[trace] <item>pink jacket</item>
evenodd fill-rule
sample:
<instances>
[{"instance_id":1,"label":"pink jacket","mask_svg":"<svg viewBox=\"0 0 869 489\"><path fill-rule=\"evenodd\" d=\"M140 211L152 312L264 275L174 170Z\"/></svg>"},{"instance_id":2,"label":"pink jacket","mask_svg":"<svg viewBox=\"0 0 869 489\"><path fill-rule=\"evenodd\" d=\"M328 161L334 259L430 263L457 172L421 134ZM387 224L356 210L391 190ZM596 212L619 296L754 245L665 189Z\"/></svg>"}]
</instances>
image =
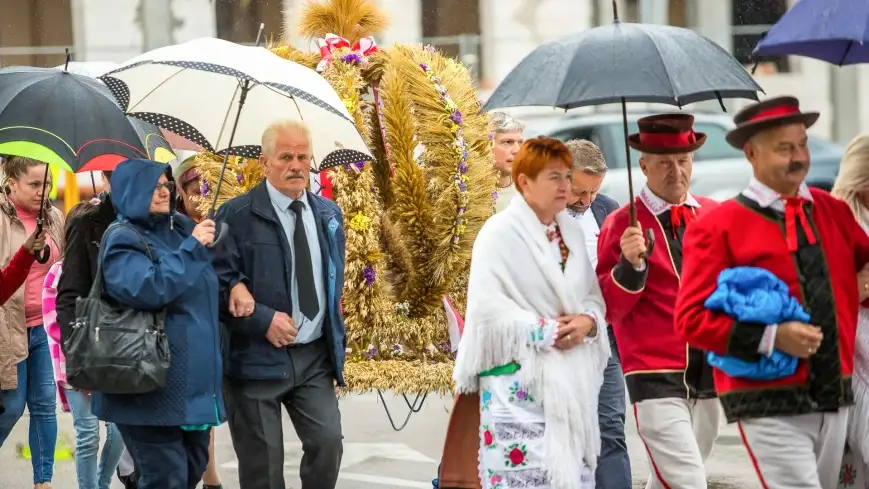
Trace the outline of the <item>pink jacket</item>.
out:
<instances>
[{"instance_id":1,"label":"pink jacket","mask_svg":"<svg viewBox=\"0 0 869 489\"><path fill-rule=\"evenodd\" d=\"M58 393L64 411L69 412L69 407L64 390L69 387L67 383L65 359L61 346L61 332L57 321L56 306L57 287L62 270L62 261L57 261L48 271L43 285L42 306L44 326L48 339L50 354L54 370L54 377L57 385Z\"/></svg>"}]
</instances>

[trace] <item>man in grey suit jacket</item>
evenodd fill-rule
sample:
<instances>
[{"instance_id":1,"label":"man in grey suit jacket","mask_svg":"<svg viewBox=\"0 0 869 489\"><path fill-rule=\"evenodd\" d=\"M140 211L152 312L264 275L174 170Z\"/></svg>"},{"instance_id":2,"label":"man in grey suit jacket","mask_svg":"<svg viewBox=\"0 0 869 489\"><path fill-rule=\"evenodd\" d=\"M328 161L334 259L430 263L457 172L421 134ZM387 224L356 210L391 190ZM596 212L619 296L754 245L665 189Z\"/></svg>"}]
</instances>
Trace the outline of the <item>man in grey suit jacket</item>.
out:
<instances>
[{"instance_id":1,"label":"man in grey suit jacket","mask_svg":"<svg viewBox=\"0 0 869 489\"><path fill-rule=\"evenodd\" d=\"M630 462L626 444L624 428L626 403L625 384L614 336L610 328L609 335L612 354L604 373L604 381L600 391L598 408L602 445L600 458L596 472L596 488L601 489L632 489L632 480ZM573 140L565 143L573 156L572 193L569 198L568 211L581 225L585 235L587 252L593 267L597 265L597 239L602 225L607 216L620 207L613 199L598 193L607 171L606 163L601 152L597 146L587 140Z\"/></svg>"}]
</instances>

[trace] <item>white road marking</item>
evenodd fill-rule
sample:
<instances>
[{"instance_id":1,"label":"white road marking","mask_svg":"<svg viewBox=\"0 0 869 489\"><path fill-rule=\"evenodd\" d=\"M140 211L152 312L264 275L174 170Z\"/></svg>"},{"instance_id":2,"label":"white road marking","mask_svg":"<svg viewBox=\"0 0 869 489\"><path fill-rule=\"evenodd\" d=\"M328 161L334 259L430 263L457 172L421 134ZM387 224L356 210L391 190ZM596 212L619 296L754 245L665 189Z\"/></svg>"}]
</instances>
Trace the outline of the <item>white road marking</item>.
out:
<instances>
[{"instance_id":1,"label":"white road marking","mask_svg":"<svg viewBox=\"0 0 869 489\"><path fill-rule=\"evenodd\" d=\"M401 443L363 443L345 442L341 466L342 470L365 462L370 459L377 458L401 461L419 462L437 464L434 459ZM296 456L301 454L301 443L285 443L285 466L298 467L299 461ZM237 459L220 464L221 468L232 469L238 469ZM358 475L362 477L369 477L364 475Z\"/></svg>"},{"instance_id":2,"label":"white road marking","mask_svg":"<svg viewBox=\"0 0 869 489\"><path fill-rule=\"evenodd\" d=\"M339 474L339 479L343 479L382 485L400 487L426 489L431 489L432 485L431 481L423 482L405 479L396 478L354 473L342 473Z\"/></svg>"}]
</instances>

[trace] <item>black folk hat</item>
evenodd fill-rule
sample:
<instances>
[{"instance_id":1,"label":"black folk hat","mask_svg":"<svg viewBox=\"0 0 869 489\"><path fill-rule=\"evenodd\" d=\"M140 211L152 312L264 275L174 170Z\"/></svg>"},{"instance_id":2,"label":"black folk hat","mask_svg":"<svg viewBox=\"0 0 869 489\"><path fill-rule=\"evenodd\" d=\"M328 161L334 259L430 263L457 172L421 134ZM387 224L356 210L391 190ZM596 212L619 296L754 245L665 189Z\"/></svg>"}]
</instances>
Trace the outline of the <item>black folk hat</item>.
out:
<instances>
[{"instance_id":1,"label":"black folk hat","mask_svg":"<svg viewBox=\"0 0 869 489\"><path fill-rule=\"evenodd\" d=\"M735 128L727 133L726 140L732 146L738 149L742 149L747 141L759 132L789 124L802 123L808 128L815 124L819 117L819 112L800 112L798 99L791 96L781 96L766 99L748 106L739 111L734 117Z\"/></svg>"},{"instance_id":2,"label":"black folk hat","mask_svg":"<svg viewBox=\"0 0 869 489\"><path fill-rule=\"evenodd\" d=\"M706 142L706 134L694 132L693 127L694 117L689 114L661 114L642 118L637 121L639 132L628 136L628 145L638 151L651 154L672 154L693 152L700 148Z\"/></svg>"}]
</instances>

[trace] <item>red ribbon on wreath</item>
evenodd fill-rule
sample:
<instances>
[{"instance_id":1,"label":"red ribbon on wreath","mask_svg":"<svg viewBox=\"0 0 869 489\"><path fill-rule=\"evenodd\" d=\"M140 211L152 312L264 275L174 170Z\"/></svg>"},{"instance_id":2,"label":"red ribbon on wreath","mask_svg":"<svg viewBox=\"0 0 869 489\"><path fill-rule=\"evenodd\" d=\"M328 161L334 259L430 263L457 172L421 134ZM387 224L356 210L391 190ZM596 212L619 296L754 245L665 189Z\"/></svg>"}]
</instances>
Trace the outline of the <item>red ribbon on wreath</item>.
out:
<instances>
[{"instance_id":1,"label":"red ribbon on wreath","mask_svg":"<svg viewBox=\"0 0 869 489\"><path fill-rule=\"evenodd\" d=\"M344 54L345 61L362 63L367 61L369 56L378 50L376 43L373 37L369 36L360 39L351 44L348 40L329 32L325 37L317 40L322 59L318 64L316 68L318 72L322 72L334 59L335 52L341 49L350 49L349 53Z\"/></svg>"}]
</instances>

